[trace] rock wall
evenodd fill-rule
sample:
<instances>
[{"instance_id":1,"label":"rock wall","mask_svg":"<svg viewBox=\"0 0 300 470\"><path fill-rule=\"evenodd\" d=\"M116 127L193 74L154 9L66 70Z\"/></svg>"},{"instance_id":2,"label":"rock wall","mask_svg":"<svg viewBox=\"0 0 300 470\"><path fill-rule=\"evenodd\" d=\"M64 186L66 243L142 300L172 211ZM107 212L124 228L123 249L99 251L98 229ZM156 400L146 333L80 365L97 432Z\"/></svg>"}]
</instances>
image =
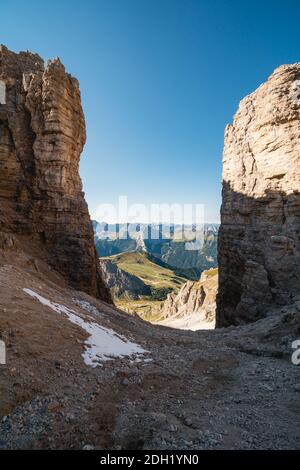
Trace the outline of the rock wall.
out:
<instances>
[{"instance_id":1,"label":"rock wall","mask_svg":"<svg viewBox=\"0 0 300 470\"><path fill-rule=\"evenodd\" d=\"M300 99L300 63L278 67L268 80L253 93L242 100L232 125L228 125L225 131L225 139L223 161L223 184L221 218L218 252L219 262L219 292L217 302L217 326L225 326L253 321L265 316L272 306L290 304L300 291Z\"/></svg>"},{"instance_id":2,"label":"rock wall","mask_svg":"<svg viewBox=\"0 0 300 470\"><path fill-rule=\"evenodd\" d=\"M198 315L200 320L204 322L210 322L215 320L216 298L218 283L218 269L212 269L203 272L199 281L189 281L182 286L178 293L173 293L169 294L165 302L163 303L161 312L164 319L173 318L181 318L193 315L194 314Z\"/></svg>"},{"instance_id":3,"label":"rock wall","mask_svg":"<svg viewBox=\"0 0 300 470\"><path fill-rule=\"evenodd\" d=\"M80 156L86 139L85 122L81 104L79 86L77 80L67 73L59 59L51 60L45 67L43 61L38 55L27 52L16 54L1 45L0 52L0 81L6 85L6 101L0 105L0 232L11 233L44 247L48 263L65 275L73 286L109 301L109 294L102 282L93 241L93 230L83 192L78 169Z\"/></svg>"}]
</instances>

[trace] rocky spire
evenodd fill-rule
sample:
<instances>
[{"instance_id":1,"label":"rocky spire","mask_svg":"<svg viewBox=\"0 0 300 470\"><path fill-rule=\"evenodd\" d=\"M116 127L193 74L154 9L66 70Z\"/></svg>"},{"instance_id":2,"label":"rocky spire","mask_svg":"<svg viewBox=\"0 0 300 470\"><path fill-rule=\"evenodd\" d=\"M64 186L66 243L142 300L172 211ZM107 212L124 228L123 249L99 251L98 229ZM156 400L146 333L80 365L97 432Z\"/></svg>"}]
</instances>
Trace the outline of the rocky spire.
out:
<instances>
[{"instance_id":1,"label":"rocky spire","mask_svg":"<svg viewBox=\"0 0 300 470\"><path fill-rule=\"evenodd\" d=\"M25 241L24 246L36 246L46 255L48 263L67 277L73 286L109 301L109 296L103 285L99 271L93 239L93 231L78 169L80 156L86 139L85 122L82 109L78 81L67 73L59 58L49 62L45 68L43 60L37 55L26 52L15 54L2 45L0 51L0 79L6 90L5 103L0 105L0 232L13 234Z\"/></svg>"}]
</instances>

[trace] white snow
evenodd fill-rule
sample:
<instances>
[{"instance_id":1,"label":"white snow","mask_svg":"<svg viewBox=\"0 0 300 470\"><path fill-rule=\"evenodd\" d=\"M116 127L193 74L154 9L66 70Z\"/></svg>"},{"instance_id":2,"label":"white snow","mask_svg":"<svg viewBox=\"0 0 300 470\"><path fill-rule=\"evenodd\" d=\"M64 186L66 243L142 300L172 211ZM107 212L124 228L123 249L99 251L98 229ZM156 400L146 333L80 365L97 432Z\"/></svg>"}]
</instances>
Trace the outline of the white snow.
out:
<instances>
[{"instance_id":1,"label":"white snow","mask_svg":"<svg viewBox=\"0 0 300 470\"><path fill-rule=\"evenodd\" d=\"M202 319L199 312L193 312L192 314L183 316L182 317L168 318L164 320L157 322L157 324L164 326L178 329L195 331L200 330L209 330L215 328L215 321L208 322L208 321Z\"/></svg>"},{"instance_id":2,"label":"white snow","mask_svg":"<svg viewBox=\"0 0 300 470\"><path fill-rule=\"evenodd\" d=\"M40 302L42 304L50 308L60 314L65 314L72 323L79 326L90 335L85 342L86 348L82 355L85 364L95 368L101 362L135 355L139 360L139 356L149 353L140 346L128 340L111 329L106 328L94 322L88 322L84 320L74 311L63 305L56 303L54 303L38 294L30 289L24 288L23 291Z\"/></svg>"},{"instance_id":3,"label":"white snow","mask_svg":"<svg viewBox=\"0 0 300 470\"><path fill-rule=\"evenodd\" d=\"M103 315L97 308L92 305L87 301L83 300L79 300L75 298L72 298L73 302L83 309L90 313L91 313L97 316L103 316ZM90 317L90 318L94 319L91 317Z\"/></svg>"}]
</instances>

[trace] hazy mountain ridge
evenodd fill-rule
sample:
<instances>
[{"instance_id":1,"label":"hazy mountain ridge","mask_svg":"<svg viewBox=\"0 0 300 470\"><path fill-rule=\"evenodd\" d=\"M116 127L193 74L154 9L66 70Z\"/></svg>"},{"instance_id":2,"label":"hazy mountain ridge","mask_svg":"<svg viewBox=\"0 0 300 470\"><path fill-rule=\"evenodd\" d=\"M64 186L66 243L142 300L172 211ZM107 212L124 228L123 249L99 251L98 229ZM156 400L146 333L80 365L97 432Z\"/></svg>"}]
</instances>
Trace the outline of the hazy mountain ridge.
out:
<instances>
[{"instance_id":1,"label":"hazy mountain ridge","mask_svg":"<svg viewBox=\"0 0 300 470\"><path fill-rule=\"evenodd\" d=\"M143 249L158 260L165 263L175 269L178 274L193 280L199 279L201 272L207 269L213 268L217 266L217 250L218 224L205 224L204 229L204 242L203 247L199 250L186 250L186 241L182 235L182 225L174 225L170 227L163 224L158 225L138 224L137 227L139 231L124 239L128 234L128 224L122 224L112 225L93 221L95 243L98 254L101 257L110 256L140 249L140 243L137 241L144 237ZM191 237L193 226L186 227L186 232Z\"/></svg>"}]
</instances>

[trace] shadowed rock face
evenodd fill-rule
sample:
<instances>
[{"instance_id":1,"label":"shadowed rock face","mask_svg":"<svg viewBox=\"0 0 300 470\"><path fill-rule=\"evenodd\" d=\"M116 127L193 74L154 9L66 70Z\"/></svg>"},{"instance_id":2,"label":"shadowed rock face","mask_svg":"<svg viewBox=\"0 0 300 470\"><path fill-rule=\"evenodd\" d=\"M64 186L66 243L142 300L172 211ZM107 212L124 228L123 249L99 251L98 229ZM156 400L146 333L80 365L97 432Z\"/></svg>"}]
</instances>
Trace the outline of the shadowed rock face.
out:
<instances>
[{"instance_id":1,"label":"shadowed rock face","mask_svg":"<svg viewBox=\"0 0 300 470\"><path fill-rule=\"evenodd\" d=\"M65 72L64 67L59 60L49 61L46 68L42 59L37 55L26 52L16 54L1 45L0 54L0 79L6 88L6 102L0 106L0 231L29 238L45 249L48 263L65 275L73 286L109 301L109 296L102 282L93 241L93 232L78 170L80 156L86 139L84 115L82 110L78 81Z\"/></svg>"},{"instance_id":2,"label":"shadowed rock face","mask_svg":"<svg viewBox=\"0 0 300 470\"><path fill-rule=\"evenodd\" d=\"M253 321L265 316L272 307L291 303L294 297L300 294L300 106L300 63L277 68L268 81L241 102L233 124L226 127L223 162L223 184L221 218L218 253L219 261L219 292L217 300L217 327Z\"/></svg>"}]
</instances>

